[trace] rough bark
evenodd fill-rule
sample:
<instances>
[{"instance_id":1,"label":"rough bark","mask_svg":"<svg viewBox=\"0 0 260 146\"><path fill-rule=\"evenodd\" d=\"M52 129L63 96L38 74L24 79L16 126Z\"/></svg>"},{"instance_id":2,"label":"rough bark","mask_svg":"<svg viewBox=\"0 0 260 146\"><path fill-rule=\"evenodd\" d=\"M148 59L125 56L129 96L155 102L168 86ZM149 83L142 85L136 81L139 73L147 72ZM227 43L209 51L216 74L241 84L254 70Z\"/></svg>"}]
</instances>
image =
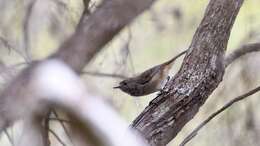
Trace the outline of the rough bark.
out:
<instances>
[{"instance_id":1,"label":"rough bark","mask_svg":"<svg viewBox=\"0 0 260 146\"><path fill-rule=\"evenodd\" d=\"M222 80L224 73L224 54L226 49L232 26L243 2L243 0L211 0L208 5L204 17L197 30L187 53L185 57L181 68L174 78L169 81L160 95L150 102L149 106L133 121L132 126L140 132L148 141L153 146L163 146L173 139L182 128L188 122L195 116L199 109Z\"/></svg>"}]
</instances>

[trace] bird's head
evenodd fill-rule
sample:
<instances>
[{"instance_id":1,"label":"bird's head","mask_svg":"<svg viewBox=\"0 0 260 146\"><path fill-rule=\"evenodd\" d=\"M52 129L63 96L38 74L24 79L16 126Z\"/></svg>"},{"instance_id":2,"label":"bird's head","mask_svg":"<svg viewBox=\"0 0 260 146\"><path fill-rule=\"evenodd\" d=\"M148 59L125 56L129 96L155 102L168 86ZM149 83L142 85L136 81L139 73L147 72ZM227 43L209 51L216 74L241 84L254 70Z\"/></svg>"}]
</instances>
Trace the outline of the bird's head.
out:
<instances>
[{"instance_id":1,"label":"bird's head","mask_svg":"<svg viewBox=\"0 0 260 146\"><path fill-rule=\"evenodd\" d=\"M118 88L122 91L132 96L141 96L143 91L143 89L139 87L143 87L141 86L136 82L135 78L130 78L125 80L124 80L119 83L119 86L114 87L115 89Z\"/></svg>"},{"instance_id":2,"label":"bird's head","mask_svg":"<svg viewBox=\"0 0 260 146\"><path fill-rule=\"evenodd\" d=\"M119 86L114 87L114 89L119 89L125 92L128 92L129 88L129 84L128 84L127 80L124 80L119 83Z\"/></svg>"}]
</instances>

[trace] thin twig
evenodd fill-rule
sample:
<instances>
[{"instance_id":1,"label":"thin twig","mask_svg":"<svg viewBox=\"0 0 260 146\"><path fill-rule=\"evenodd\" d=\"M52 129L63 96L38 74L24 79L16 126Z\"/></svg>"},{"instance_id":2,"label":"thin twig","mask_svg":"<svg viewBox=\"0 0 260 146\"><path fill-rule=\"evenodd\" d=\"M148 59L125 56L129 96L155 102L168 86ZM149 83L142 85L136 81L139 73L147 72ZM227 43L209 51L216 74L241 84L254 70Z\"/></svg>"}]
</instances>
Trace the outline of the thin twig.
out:
<instances>
[{"instance_id":1,"label":"thin twig","mask_svg":"<svg viewBox=\"0 0 260 146\"><path fill-rule=\"evenodd\" d=\"M13 45L6 39L2 36L0 36L0 41L4 46L5 47L10 51L12 50L17 54L22 57L26 62L27 60L27 59L25 55L18 49L13 46L15 45Z\"/></svg>"},{"instance_id":2,"label":"thin twig","mask_svg":"<svg viewBox=\"0 0 260 146\"><path fill-rule=\"evenodd\" d=\"M71 121L64 119L56 118L50 117L49 120L62 122L66 123L71 124Z\"/></svg>"},{"instance_id":3,"label":"thin twig","mask_svg":"<svg viewBox=\"0 0 260 146\"><path fill-rule=\"evenodd\" d=\"M44 130L43 128L44 132L43 134L44 136L44 145L46 146L50 146L51 144L50 143L49 136L49 132L48 132L50 128L49 118L51 114L51 110L50 112L49 110L44 120Z\"/></svg>"},{"instance_id":4,"label":"thin twig","mask_svg":"<svg viewBox=\"0 0 260 146\"><path fill-rule=\"evenodd\" d=\"M128 52L129 60L131 66L132 68L134 74L135 72L135 70L133 62L132 54L130 48L130 44L132 40L132 32L130 27L128 27L128 39L126 44L126 48Z\"/></svg>"},{"instance_id":5,"label":"thin twig","mask_svg":"<svg viewBox=\"0 0 260 146\"><path fill-rule=\"evenodd\" d=\"M13 47L6 39L1 36L0 35L0 40L4 47L6 47L9 51L10 52L13 48Z\"/></svg>"},{"instance_id":6,"label":"thin twig","mask_svg":"<svg viewBox=\"0 0 260 146\"><path fill-rule=\"evenodd\" d=\"M120 62L121 63L115 62L121 66L119 66L120 70L121 68L125 69L127 66L127 61L129 61L131 69L132 69L132 73L135 74L135 70L134 68L132 56L130 50L130 43L132 39L132 33L130 28L128 26L127 29L128 34L126 40L123 38L122 41L124 42L120 49L120 55L121 53L120 57L121 56ZM116 70L118 70L117 68Z\"/></svg>"},{"instance_id":7,"label":"thin twig","mask_svg":"<svg viewBox=\"0 0 260 146\"><path fill-rule=\"evenodd\" d=\"M179 146L186 146L184 145L190 141L190 140L196 136L199 130L203 127L215 117L219 114L226 110L227 109L235 103L240 101L250 96L251 95L255 94L256 92L260 91L260 86L258 86L258 87L248 92L233 99L227 103L222 107L218 110L212 114L205 120L200 124L186 137L185 138Z\"/></svg>"},{"instance_id":8,"label":"thin twig","mask_svg":"<svg viewBox=\"0 0 260 146\"><path fill-rule=\"evenodd\" d=\"M88 75L102 77L109 77L113 78L126 79L127 77L123 75L115 74L103 73L97 72L83 71L82 70L81 74L85 75L83 74Z\"/></svg>"},{"instance_id":9,"label":"thin twig","mask_svg":"<svg viewBox=\"0 0 260 146\"><path fill-rule=\"evenodd\" d=\"M66 145L55 132L51 129L49 129L49 132L62 144L60 145L66 146Z\"/></svg>"}]
</instances>

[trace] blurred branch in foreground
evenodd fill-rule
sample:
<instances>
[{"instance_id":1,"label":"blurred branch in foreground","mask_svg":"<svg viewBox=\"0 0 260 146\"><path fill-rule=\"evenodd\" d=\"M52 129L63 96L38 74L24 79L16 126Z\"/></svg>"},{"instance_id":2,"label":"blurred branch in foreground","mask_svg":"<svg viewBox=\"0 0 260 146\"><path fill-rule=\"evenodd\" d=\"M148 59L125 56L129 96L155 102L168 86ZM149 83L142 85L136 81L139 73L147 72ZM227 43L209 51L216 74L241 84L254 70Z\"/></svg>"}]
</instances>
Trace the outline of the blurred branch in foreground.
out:
<instances>
[{"instance_id":1,"label":"blurred branch in foreground","mask_svg":"<svg viewBox=\"0 0 260 146\"><path fill-rule=\"evenodd\" d=\"M121 120L121 119L112 108L103 101L102 101L100 97L93 96L86 92L84 85L78 76L65 65L61 62L56 60L52 60L41 63L35 70L35 74L34 79L32 84L35 88L36 97L41 97L39 100L47 101L47 104L52 105L54 104L64 108L68 111L73 113L80 118L87 127L92 130L101 132L98 139L99 139L105 143L107 143L106 139L110 141L108 142L114 146L145 146L146 144L139 138L129 129L127 124ZM32 111L39 110L40 109L36 109ZM106 119L105 121L102 119Z\"/></svg>"}]
</instances>

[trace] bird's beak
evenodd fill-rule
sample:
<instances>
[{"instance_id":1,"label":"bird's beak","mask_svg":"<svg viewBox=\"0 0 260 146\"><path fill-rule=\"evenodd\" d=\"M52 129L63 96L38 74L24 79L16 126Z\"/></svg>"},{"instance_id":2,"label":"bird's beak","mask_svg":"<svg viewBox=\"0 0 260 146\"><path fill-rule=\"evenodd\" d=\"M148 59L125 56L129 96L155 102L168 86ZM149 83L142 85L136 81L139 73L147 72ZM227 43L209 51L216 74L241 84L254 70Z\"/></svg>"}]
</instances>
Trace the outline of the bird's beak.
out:
<instances>
[{"instance_id":1,"label":"bird's beak","mask_svg":"<svg viewBox=\"0 0 260 146\"><path fill-rule=\"evenodd\" d=\"M117 87L112 87L115 89L120 88L120 86L115 86Z\"/></svg>"}]
</instances>

